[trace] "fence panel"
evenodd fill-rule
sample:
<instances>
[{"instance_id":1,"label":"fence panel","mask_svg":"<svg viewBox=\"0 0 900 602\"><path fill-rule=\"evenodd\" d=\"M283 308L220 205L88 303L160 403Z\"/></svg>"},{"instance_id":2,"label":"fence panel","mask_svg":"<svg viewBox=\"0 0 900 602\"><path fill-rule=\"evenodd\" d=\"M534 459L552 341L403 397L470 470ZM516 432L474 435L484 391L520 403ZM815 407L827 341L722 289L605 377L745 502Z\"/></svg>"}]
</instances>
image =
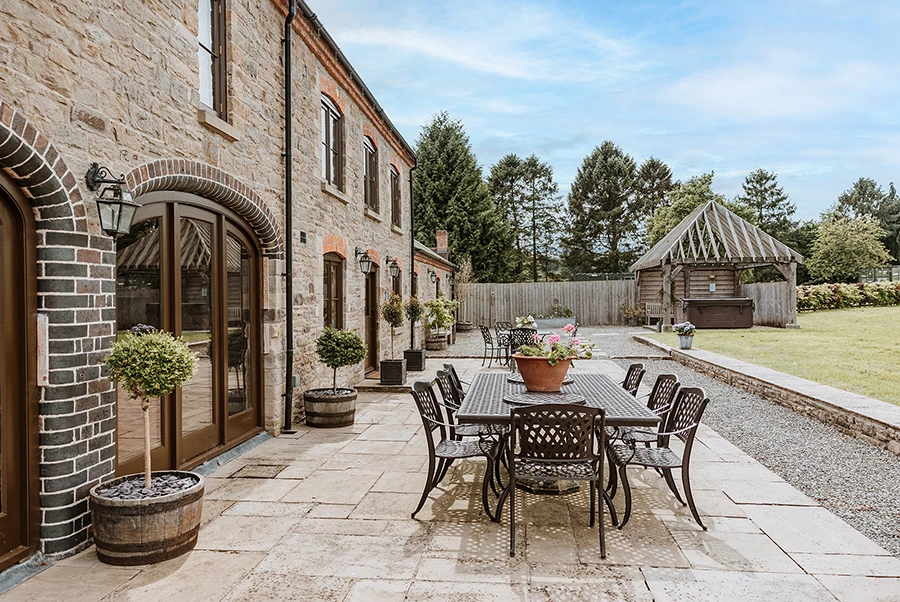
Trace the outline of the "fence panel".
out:
<instances>
[{"instance_id":1,"label":"fence panel","mask_svg":"<svg viewBox=\"0 0 900 602\"><path fill-rule=\"evenodd\" d=\"M755 308L753 319L754 325L778 327L784 327L794 319L790 311L790 301L789 294L795 294L794 290L789 292L788 281L746 284L741 285L740 290L743 297L754 299Z\"/></svg>"},{"instance_id":2,"label":"fence panel","mask_svg":"<svg viewBox=\"0 0 900 602\"><path fill-rule=\"evenodd\" d=\"M619 306L635 303L636 289L634 280L590 281L523 283L502 284L484 283L465 285L459 291L461 300L460 319L477 324L493 325L498 320L513 321L516 317L531 314L549 314L557 301L564 308L568 307L574 312L579 324L586 325L625 324L625 318Z\"/></svg>"}]
</instances>

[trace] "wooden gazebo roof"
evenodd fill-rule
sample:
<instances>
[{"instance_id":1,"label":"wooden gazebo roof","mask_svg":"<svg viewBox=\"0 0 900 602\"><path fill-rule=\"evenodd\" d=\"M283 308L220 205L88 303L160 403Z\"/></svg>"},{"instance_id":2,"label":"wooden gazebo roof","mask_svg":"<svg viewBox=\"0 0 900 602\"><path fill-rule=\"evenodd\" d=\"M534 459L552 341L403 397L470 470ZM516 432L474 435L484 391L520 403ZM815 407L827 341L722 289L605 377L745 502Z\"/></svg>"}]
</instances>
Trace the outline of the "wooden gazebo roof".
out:
<instances>
[{"instance_id":1,"label":"wooden gazebo roof","mask_svg":"<svg viewBox=\"0 0 900 602\"><path fill-rule=\"evenodd\" d=\"M631 272L660 267L666 264L678 265L691 264L732 264L747 267L753 265L802 263L803 257L797 252L716 202L712 201L698 207L686 217L671 231L630 267Z\"/></svg>"}]
</instances>

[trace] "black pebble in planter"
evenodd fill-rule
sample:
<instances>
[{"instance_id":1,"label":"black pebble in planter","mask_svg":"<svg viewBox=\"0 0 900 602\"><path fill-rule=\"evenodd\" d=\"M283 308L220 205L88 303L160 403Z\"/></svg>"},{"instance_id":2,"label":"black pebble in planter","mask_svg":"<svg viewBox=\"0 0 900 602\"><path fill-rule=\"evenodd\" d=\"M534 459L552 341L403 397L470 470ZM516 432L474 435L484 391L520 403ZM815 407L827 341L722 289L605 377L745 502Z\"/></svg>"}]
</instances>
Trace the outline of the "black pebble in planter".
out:
<instances>
[{"instance_id":1,"label":"black pebble in planter","mask_svg":"<svg viewBox=\"0 0 900 602\"><path fill-rule=\"evenodd\" d=\"M380 363L380 384L385 385L402 385L406 384L407 376L407 359L400 360L382 360Z\"/></svg>"},{"instance_id":2,"label":"black pebble in planter","mask_svg":"<svg viewBox=\"0 0 900 602\"><path fill-rule=\"evenodd\" d=\"M425 371L426 353L424 349L413 350L404 350L404 358L407 363L407 371Z\"/></svg>"}]
</instances>

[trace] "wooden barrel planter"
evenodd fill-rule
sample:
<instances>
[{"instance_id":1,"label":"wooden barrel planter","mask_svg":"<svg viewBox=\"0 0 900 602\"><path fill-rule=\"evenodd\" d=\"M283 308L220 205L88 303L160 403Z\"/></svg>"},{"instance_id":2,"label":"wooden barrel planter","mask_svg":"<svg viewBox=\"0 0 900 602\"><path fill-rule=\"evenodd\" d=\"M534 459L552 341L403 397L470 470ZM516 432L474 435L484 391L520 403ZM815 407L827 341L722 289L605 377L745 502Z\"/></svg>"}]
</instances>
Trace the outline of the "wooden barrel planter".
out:
<instances>
[{"instance_id":1,"label":"wooden barrel planter","mask_svg":"<svg viewBox=\"0 0 900 602\"><path fill-rule=\"evenodd\" d=\"M92 529L98 557L103 562L108 564L129 566L155 563L177 557L193 549L196 544L200 526L204 485L203 477L195 473L179 471L164 471L179 478L192 477L198 482L188 489L160 497L141 499L114 499L101 496L97 491L115 486L123 481L144 475L128 475L93 487L90 492Z\"/></svg>"},{"instance_id":2,"label":"wooden barrel planter","mask_svg":"<svg viewBox=\"0 0 900 602\"><path fill-rule=\"evenodd\" d=\"M449 344L447 333L443 333L439 334L429 334L426 338L426 350L444 350L448 348Z\"/></svg>"},{"instance_id":3,"label":"wooden barrel planter","mask_svg":"<svg viewBox=\"0 0 900 602\"><path fill-rule=\"evenodd\" d=\"M333 394L331 388L308 390L304 392L304 398L306 421L308 426L323 428L334 428L352 425L354 423L357 397L357 391L353 389L337 388L337 395Z\"/></svg>"}]
</instances>

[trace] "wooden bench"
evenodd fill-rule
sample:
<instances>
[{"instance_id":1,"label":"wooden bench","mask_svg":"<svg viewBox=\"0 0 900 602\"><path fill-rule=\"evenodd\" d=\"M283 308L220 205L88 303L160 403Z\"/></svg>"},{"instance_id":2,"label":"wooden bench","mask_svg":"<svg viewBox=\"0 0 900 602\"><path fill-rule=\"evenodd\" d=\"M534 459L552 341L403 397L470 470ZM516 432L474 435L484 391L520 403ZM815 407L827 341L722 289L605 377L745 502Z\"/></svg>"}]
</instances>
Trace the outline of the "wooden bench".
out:
<instances>
[{"instance_id":1,"label":"wooden bench","mask_svg":"<svg viewBox=\"0 0 900 602\"><path fill-rule=\"evenodd\" d=\"M645 303L645 310L646 314L647 324L653 324L652 320L655 318L658 322L662 320L662 303Z\"/></svg>"}]
</instances>

